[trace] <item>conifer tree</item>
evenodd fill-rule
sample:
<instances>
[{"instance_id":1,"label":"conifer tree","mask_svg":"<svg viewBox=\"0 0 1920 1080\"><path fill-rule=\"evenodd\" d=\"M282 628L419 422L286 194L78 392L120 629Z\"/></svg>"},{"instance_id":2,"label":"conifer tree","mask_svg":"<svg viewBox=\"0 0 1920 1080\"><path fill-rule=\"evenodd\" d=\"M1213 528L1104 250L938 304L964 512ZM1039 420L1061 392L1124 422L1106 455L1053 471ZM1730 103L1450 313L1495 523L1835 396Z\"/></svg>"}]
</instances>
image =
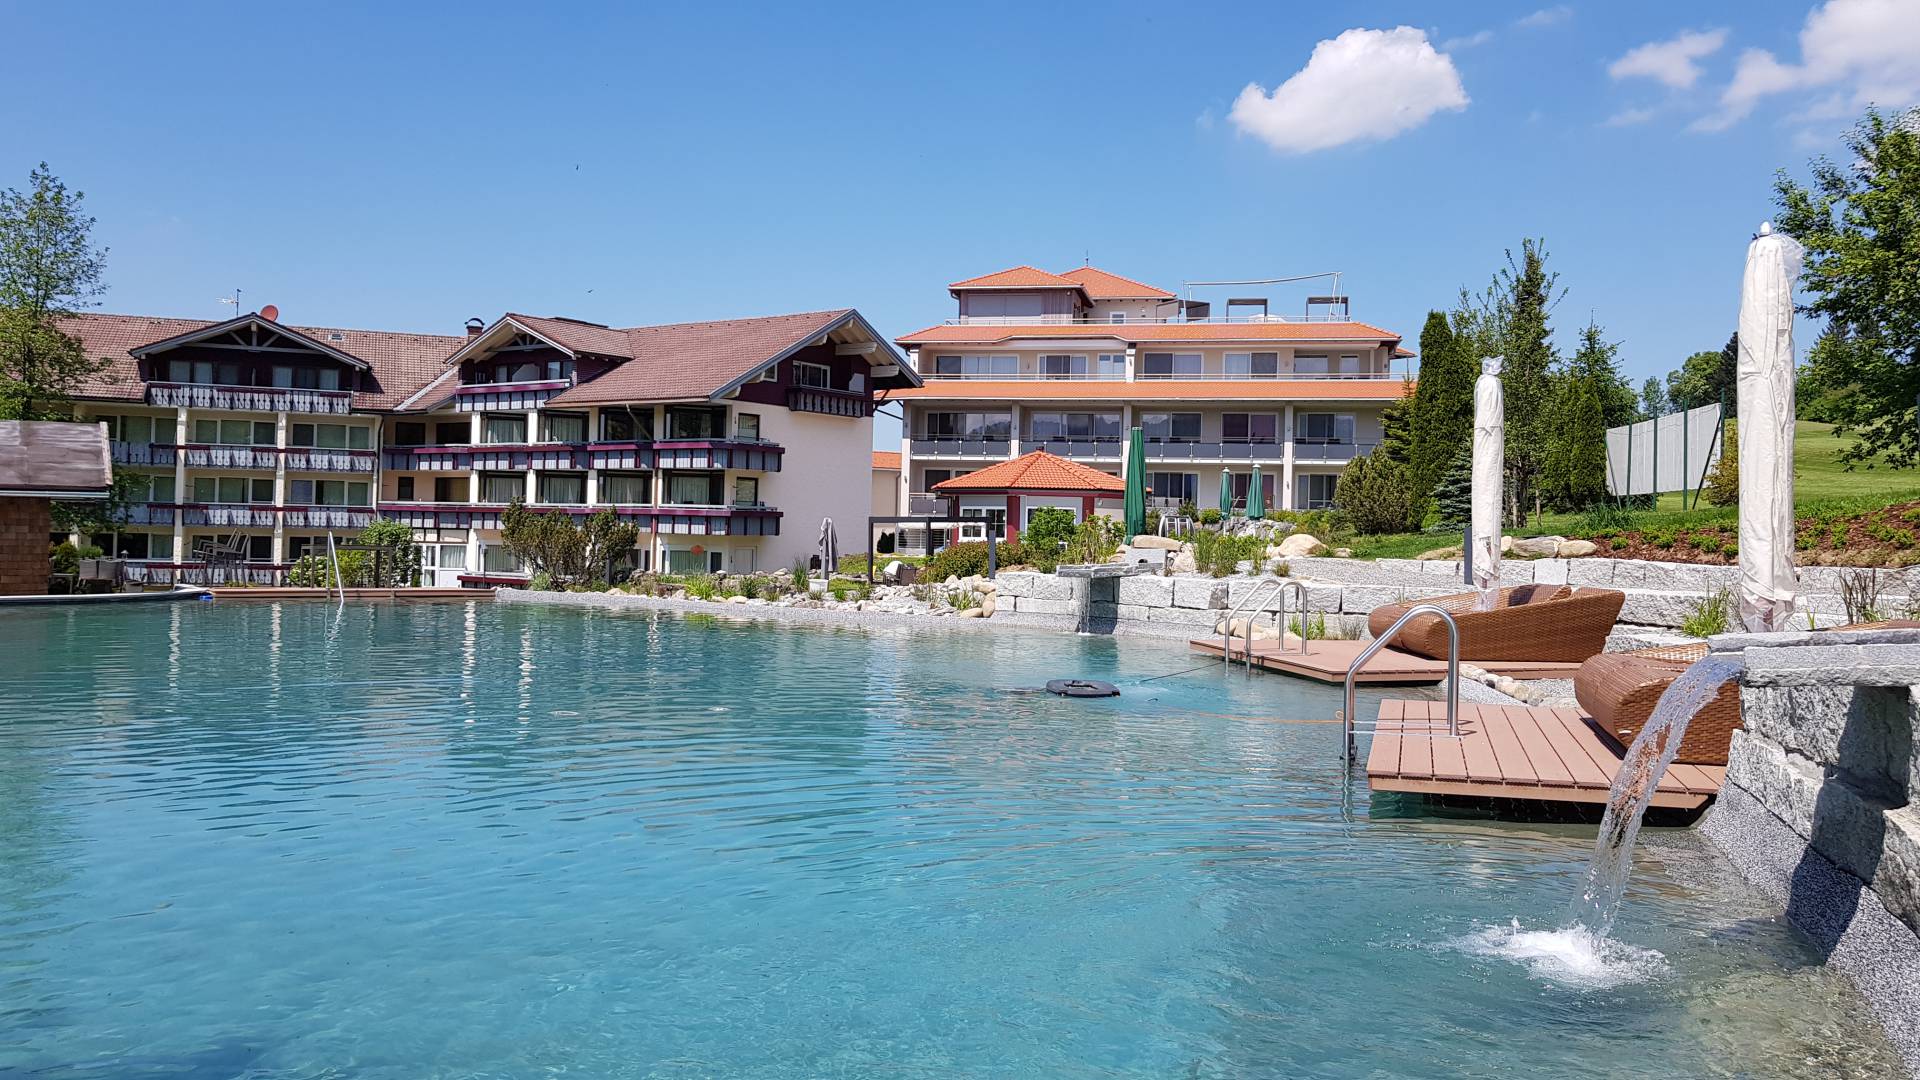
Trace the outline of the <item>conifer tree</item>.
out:
<instances>
[{"instance_id":1,"label":"conifer tree","mask_svg":"<svg viewBox=\"0 0 1920 1080\"><path fill-rule=\"evenodd\" d=\"M1459 530L1471 519L1471 445L1462 445L1456 449L1453 459L1436 488L1434 497L1439 525L1443 528Z\"/></svg>"},{"instance_id":2,"label":"conifer tree","mask_svg":"<svg viewBox=\"0 0 1920 1080\"><path fill-rule=\"evenodd\" d=\"M1410 482L1416 494L1424 495L1432 491L1448 467L1460 443L1471 437L1473 384L1478 372L1471 340L1456 333L1447 314L1437 311L1430 312L1420 336L1421 368L1413 400L1412 437L1408 460Z\"/></svg>"}]
</instances>

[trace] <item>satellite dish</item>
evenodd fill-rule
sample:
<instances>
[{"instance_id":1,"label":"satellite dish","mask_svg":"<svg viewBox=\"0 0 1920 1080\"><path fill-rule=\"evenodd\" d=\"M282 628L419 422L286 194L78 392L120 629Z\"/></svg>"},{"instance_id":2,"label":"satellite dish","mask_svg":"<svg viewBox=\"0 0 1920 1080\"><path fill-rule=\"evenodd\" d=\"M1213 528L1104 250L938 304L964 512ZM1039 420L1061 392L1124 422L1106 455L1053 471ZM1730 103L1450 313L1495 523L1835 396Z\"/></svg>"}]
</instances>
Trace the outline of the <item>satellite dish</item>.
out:
<instances>
[{"instance_id":1,"label":"satellite dish","mask_svg":"<svg viewBox=\"0 0 1920 1080\"><path fill-rule=\"evenodd\" d=\"M262 317L270 321L277 321L279 314L277 305L269 304L262 307L259 313Z\"/></svg>"}]
</instances>

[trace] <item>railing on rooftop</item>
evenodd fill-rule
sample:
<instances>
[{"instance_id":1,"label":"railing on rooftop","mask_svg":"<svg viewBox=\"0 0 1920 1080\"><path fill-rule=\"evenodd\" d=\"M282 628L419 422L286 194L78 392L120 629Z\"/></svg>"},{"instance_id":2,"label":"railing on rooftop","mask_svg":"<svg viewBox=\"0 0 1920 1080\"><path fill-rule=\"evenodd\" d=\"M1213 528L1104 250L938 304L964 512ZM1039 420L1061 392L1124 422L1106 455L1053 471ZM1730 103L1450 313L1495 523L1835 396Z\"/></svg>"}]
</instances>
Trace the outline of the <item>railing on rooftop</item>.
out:
<instances>
[{"instance_id":1,"label":"railing on rooftop","mask_svg":"<svg viewBox=\"0 0 1920 1080\"><path fill-rule=\"evenodd\" d=\"M1307 372L1285 371L1269 374L1228 373L1220 371L1204 371L1196 373L1152 374L1140 371L1133 378L1137 382L1188 381L1272 382L1346 380L1374 381L1406 378L1405 374L1388 371L1358 372ZM948 381L1018 382L1125 382L1123 375L1043 375L1032 373L988 373L942 374L922 369L921 374L927 380Z\"/></svg>"},{"instance_id":2,"label":"railing on rooftop","mask_svg":"<svg viewBox=\"0 0 1920 1080\"><path fill-rule=\"evenodd\" d=\"M1171 324L1219 325L1226 324L1316 323L1347 323L1357 321L1349 314L1318 314L1282 315L1269 313L1261 315L1191 317L1179 316L1157 317L1137 317L1129 315L1123 320L1116 321L1108 317L1091 316L1075 317L1064 315L992 316L959 316L945 320L945 325L994 325L1001 326L1046 325L1119 326L1134 324L1164 325Z\"/></svg>"}]
</instances>

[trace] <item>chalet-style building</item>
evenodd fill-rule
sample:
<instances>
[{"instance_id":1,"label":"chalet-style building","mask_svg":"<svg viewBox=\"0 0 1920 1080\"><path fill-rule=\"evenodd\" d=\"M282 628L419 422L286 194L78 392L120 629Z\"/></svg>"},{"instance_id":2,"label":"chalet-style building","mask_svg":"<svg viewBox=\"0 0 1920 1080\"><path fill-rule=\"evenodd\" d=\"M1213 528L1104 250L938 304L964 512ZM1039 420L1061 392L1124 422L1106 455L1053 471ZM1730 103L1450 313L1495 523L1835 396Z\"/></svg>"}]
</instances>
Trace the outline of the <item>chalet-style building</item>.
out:
<instances>
[{"instance_id":1,"label":"chalet-style building","mask_svg":"<svg viewBox=\"0 0 1920 1080\"><path fill-rule=\"evenodd\" d=\"M919 384L884 340L854 310L620 329L567 319L506 315L487 326L473 319L462 336L289 326L272 307L222 322L87 314L62 325L107 366L76 394L76 418L105 422L117 465L143 479L121 530L92 541L133 561L134 576L162 580L191 575L218 553L241 563L252 580L275 581L294 560L383 516L409 522L425 550L427 584L515 583L526 576L499 545L499 514L516 497L536 510L581 516L609 507L643 530L630 566L682 572L779 568L810 555L821 517L864 521L868 509L872 413L877 391Z\"/></svg>"}]
</instances>

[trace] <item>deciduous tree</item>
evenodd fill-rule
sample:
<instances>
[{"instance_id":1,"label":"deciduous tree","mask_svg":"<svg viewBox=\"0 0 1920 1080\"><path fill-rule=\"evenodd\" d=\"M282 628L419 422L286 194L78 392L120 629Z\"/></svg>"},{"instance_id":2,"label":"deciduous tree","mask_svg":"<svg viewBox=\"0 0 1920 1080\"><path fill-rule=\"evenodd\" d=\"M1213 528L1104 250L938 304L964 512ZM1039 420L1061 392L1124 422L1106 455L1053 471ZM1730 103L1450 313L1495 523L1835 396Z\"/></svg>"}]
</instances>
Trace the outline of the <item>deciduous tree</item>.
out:
<instances>
[{"instance_id":1,"label":"deciduous tree","mask_svg":"<svg viewBox=\"0 0 1920 1080\"><path fill-rule=\"evenodd\" d=\"M106 364L104 359L90 358L78 340L60 330L59 320L91 307L102 292L106 250L91 247L92 218L83 213L84 193L70 191L43 163L30 172L29 190L8 189L0 193L0 418L37 419L63 416L72 391Z\"/></svg>"}]
</instances>

